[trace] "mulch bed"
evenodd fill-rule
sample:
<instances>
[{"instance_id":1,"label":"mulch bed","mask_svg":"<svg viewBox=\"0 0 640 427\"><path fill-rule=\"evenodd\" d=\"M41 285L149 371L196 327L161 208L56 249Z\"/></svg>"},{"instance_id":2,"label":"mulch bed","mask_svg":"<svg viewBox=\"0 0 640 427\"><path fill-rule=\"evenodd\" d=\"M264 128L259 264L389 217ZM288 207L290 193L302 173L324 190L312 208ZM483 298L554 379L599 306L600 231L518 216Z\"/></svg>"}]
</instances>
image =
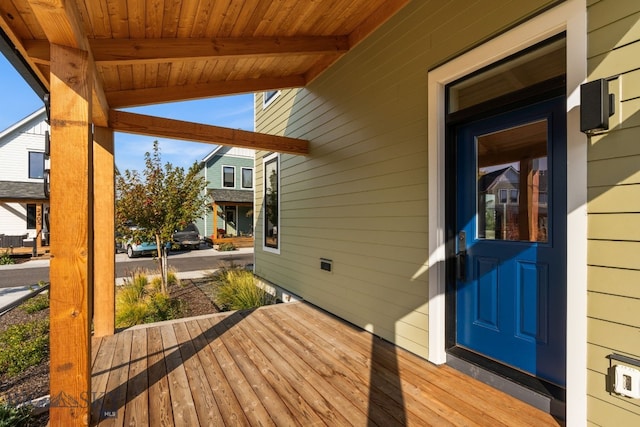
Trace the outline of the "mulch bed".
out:
<instances>
[{"instance_id":1,"label":"mulch bed","mask_svg":"<svg viewBox=\"0 0 640 427\"><path fill-rule=\"evenodd\" d=\"M12 403L16 403L38 398L49 394L49 362L48 358L36 366L31 367L21 374L12 377L5 375L0 375L0 399L4 399ZM182 280L182 286L174 286L169 289L171 297L180 299L183 303L183 317L189 317L220 312L215 305L202 289L204 280ZM49 317L49 308L33 314L28 314L18 307L0 318L0 333L11 326ZM34 427L46 426L49 419L46 412L35 421Z\"/></svg>"}]
</instances>

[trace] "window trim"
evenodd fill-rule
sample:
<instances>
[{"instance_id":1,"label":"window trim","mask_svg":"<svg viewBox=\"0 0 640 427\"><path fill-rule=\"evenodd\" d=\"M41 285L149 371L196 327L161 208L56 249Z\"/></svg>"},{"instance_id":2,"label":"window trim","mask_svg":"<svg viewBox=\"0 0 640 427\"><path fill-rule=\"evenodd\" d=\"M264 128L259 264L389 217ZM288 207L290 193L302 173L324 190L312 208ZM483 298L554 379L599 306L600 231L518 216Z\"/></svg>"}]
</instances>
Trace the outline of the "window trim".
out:
<instances>
[{"instance_id":1,"label":"window trim","mask_svg":"<svg viewBox=\"0 0 640 427\"><path fill-rule=\"evenodd\" d=\"M237 187L236 182L236 167L231 165L222 165L222 170L221 168L222 174L222 178L221 182L223 190L224 189L234 189ZM233 184L234 185L230 186L225 185L225 168L231 168L233 172Z\"/></svg>"},{"instance_id":2,"label":"window trim","mask_svg":"<svg viewBox=\"0 0 640 427\"><path fill-rule=\"evenodd\" d=\"M273 153L264 157L263 158L263 189L262 193L263 201L263 212L265 212L263 220L263 229L261 234L262 246L263 251L275 254L279 254L282 246L281 231L281 168L280 155L277 153ZM267 187L266 183L267 179L266 168L267 164L275 160L276 164L277 176L277 212L278 220L276 224L278 234L276 247L268 246L265 244L266 238L266 224L267 220L266 213L266 191Z\"/></svg>"},{"instance_id":3,"label":"window trim","mask_svg":"<svg viewBox=\"0 0 640 427\"><path fill-rule=\"evenodd\" d=\"M508 200L508 192L506 188L500 188L498 191L498 203L503 204L507 204ZM504 194L504 198L503 196Z\"/></svg>"},{"instance_id":4,"label":"window trim","mask_svg":"<svg viewBox=\"0 0 640 427\"><path fill-rule=\"evenodd\" d=\"M517 189L509 189L509 203L512 204L518 204L519 196L519 190ZM514 196L515 193L515 198Z\"/></svg>"},{"instance_id":5,"label":"window trim","mask_svg":"<svg viewBox=\"0 0 640 427\"><path fill-rule=\"evenodd\" d=\"M253 189L254 187L254 172L253 168L249 167L242 167L241 170L241 188L244 189ZM244 171L247 170L251 171L251 182L250 186L245 186L244 183Z\"/></svg>"},{"instance_id":6,"label":"window trim","mask_svg":"<svg viewBox=\"0 0 640 427\"><path fill-rule=\"evenodd\" d=\"M271 104L280 96L281 92L281 90L276 90L274 91L267 91L263 92L262 98L263 102L263 109L265 109ZM269 93L273 93L274 94L268 97L267 98L267 94L269 94Z\"/></svg>"},{"instance_id":7,"label":"window trim","mask_svg":"<svg viewBox=\"0 0 640 427\"><path fill-rule=\"evenodd\" d=\"M41 151L34 150L30 150L29 152L28 150L28 178L31 179L36 179L40 180L44 178L45 162L44 164L45 158L45 153ZM34 177L32 174L32 163L31 158L32 154L37 154L42 156L42 176L38 177Z\"/></svg>"}]
</instances>

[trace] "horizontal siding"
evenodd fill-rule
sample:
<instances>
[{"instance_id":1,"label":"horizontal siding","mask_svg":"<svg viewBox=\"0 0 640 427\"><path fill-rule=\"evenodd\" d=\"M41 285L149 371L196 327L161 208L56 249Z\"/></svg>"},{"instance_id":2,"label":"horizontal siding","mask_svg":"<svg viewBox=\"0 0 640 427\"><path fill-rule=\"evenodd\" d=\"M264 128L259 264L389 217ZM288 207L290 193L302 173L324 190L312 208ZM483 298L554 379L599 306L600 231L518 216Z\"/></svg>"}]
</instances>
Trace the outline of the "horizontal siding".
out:
<instances>
[{"instance_id":1,"label":"horizontal siding","mask_svg":"<svg viewBox=\"0 0 640 427\"><path fill-rule=\"evenodd\" d=\"M640 421L640 402L612 394L607 388L609 360L606 356L616 352L640 360L640 223L640 109L640 4L634 0L602 0L591 4L588 11L589 38L588 43L588 61L589 79L608 78L610 91L616 98L616 114L610 119L610 131L590 138L588 153L588 291L588 409L589 420L596 425L637 425Z\"/></svg>"},{"instance_id":2,"label":"horizontal siding","mask_svg":"<svg viewBox=\"0 0 640 427\"><path fill-rule=\"evenodd\" d=\"M588 232L591 239L606 240L633 241L640 241L640 213L615 213L611 214L596 214L590 215L589 219Z\"/></svg>"},{"instance_id":3,"label":"horizontal siding","mask_svg":"<svg viewBox=\"0 0 640 427\"><path fill-rule=\"evenodd\" d=\"M424 357L428 356L428 287L425 264L428 259L428 228L427 71L446 59L470 48L552 3L548 1L521 2L517 1L469 2L458 0L449 2L412 2L396 16L332 67L307 88L285 91L263 111L261 93L255 97L256 131L302 138L310 141L309 156L281 156L281 255L264 252L258 243L256 253L256 273L317 305ZM262 151L256 154L256 236L261 236L263 216ZM333 271L329 273L320 270L320 257L333 259Z\"/></svg>"},{"instance_id":4,"label":"horizontal siding","mask_svg":"<svg viewBox=\"0 0 640 427\"><path fill-rule=\"evenodd\" d=\"M209 183L208 187L211 188L218 189L222 188L222 180L223 166L231 166L235 167L235 187L230 189L241 189L242 179L241 171L243 167L248 168L254 168L254 162L253 158L249 158L229 156L224 156L222 157L216 157L207 163L207 171L206 176Z\"/></svg>"},{"instance_id":5,"label":"horizontal siding","mask_svg":"<svg viewBox=\"0 0 640 427\"><path fill-rule=\"evenodd\" d=\"M614 131L599 135L590 138L589 145L589 164L596 161L607 159L615 159L630 156L635 156L640 155L640 144L637 142L640 141L640 127L630 127L632 128L618 129ZM609 173L616 173L616 170L610 170Z\"/></svg>"},{"instance_id":6,"label":"horizontal siding","mask_svg":"<svg viewBox=\"0 0 640 427\"><path fill-rule=\"evenodd\" d=\"M26 225L26 205L14 203L0 203L0 234L11 235L23 235L29 232L29 237L35 237L35 230L27 230ZM0 254L3 252L0 248Z\"/></svg>"},{"instance_id":7,"label":"horizontal siding","mask_svg":"<svg viewBox=\"0 0 640 427\"><path fill-rule=\"evenodd\" d=\"M14 137L2 142L4 143L0 145L0 180L5 181L34 182L41 182L42 180L29 179L28 168L29 152L44 152L44 136L33 133L22 133L11 135Z\"/></svg>"},{"instance_id":8,"label":"horizontal siding","mask_svg":"<svg viewBox=\"0 0 640 427\"><path fill-rule=\"evenodd\" d=\"M589 291L613 294L639 299L640 297L640 270L630 269L624 269L608 267L592 266L588 266L588 287Z\"/></svg>"}]
</instances>

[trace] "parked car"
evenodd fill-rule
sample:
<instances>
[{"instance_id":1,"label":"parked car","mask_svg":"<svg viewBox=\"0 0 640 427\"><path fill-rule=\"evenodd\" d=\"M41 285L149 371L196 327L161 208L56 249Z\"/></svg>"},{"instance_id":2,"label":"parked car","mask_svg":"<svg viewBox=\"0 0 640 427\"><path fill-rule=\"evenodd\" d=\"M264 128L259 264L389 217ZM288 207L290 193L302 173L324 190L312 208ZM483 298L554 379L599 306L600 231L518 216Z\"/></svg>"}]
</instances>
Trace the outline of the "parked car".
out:
<instances>
[{"instance_id":1,"label":"parked car","mask_svg":"<svg viewBox=\"0 0 640 427\"><path fill-rule=\"evenodd\" d=\"M157 246L155 243L145 242L133 242L131 240L127 242L126 251L128 258L135 258L144 255L157 255Z\"/></svg>"},{"instance_id":2,"label":"parked car","mask_svg":"<svg viewBox=\"0 0 640 427\"><path fill-rule=\"evenodd\" d=\"M120 234L116 234L116 253L121 252L126 252L129 258L135 258L144 255L158 255L157 247L155 242L141 242L138 238L127 236L123 236ZM129 229L133 232L138 229L136 225L130 225ZM169 250L172 244L168 243L166 245L167 250Z\"/></svg>"},{"instance_id":3,"label":"parked car","mask_svg":"<svg viewBox=\"0 0 640 427\"><path fill-rule=\"evenodd\" d=\"M173 234L173 239L174 243L178 245L182 248L186 248L199 249L201 244L202 238L197 227L194 223L191 223L184 228L183 230L177 231Z\"/></svg>"}]
</instances>

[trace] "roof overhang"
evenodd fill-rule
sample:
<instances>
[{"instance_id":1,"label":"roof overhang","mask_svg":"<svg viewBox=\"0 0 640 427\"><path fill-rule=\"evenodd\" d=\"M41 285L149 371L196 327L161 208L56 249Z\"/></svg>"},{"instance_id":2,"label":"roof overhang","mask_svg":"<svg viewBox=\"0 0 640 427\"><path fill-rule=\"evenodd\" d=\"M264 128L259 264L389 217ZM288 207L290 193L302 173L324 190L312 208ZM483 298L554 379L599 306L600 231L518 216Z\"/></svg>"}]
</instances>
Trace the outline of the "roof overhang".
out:
<instances>
[{"instance_id":1,"label":"roof overhang","mask_svg":"<svg viewBox=\"0 0 640 427\"><path fill-rule=\"evenodd\" d=\"M92 82L92 122L98 126L110 126L109 116L118 108L306 86L407 4L410 0L354 0L334 2L303 2L296 0L258 0L251 2L214 2L157 0L152 7L145 7L143 2L110 2L106 0L25 0L18 9L13 2L0 2L0 28L3 32L3 52L39 95L44 95L50 88L50 52L52 43L88 52ZM146 130L149 135L166 136L151 132L172 125L167 121L165 125ZM261 147L259 142L251 148L281 151L272 147ZM226 145L235 145L236 140L215 142ZM283 139L280 144L286 148L292 141ZM232 138L245 138L244 134L235 134Z\"/></svg>"}]
</instances>

